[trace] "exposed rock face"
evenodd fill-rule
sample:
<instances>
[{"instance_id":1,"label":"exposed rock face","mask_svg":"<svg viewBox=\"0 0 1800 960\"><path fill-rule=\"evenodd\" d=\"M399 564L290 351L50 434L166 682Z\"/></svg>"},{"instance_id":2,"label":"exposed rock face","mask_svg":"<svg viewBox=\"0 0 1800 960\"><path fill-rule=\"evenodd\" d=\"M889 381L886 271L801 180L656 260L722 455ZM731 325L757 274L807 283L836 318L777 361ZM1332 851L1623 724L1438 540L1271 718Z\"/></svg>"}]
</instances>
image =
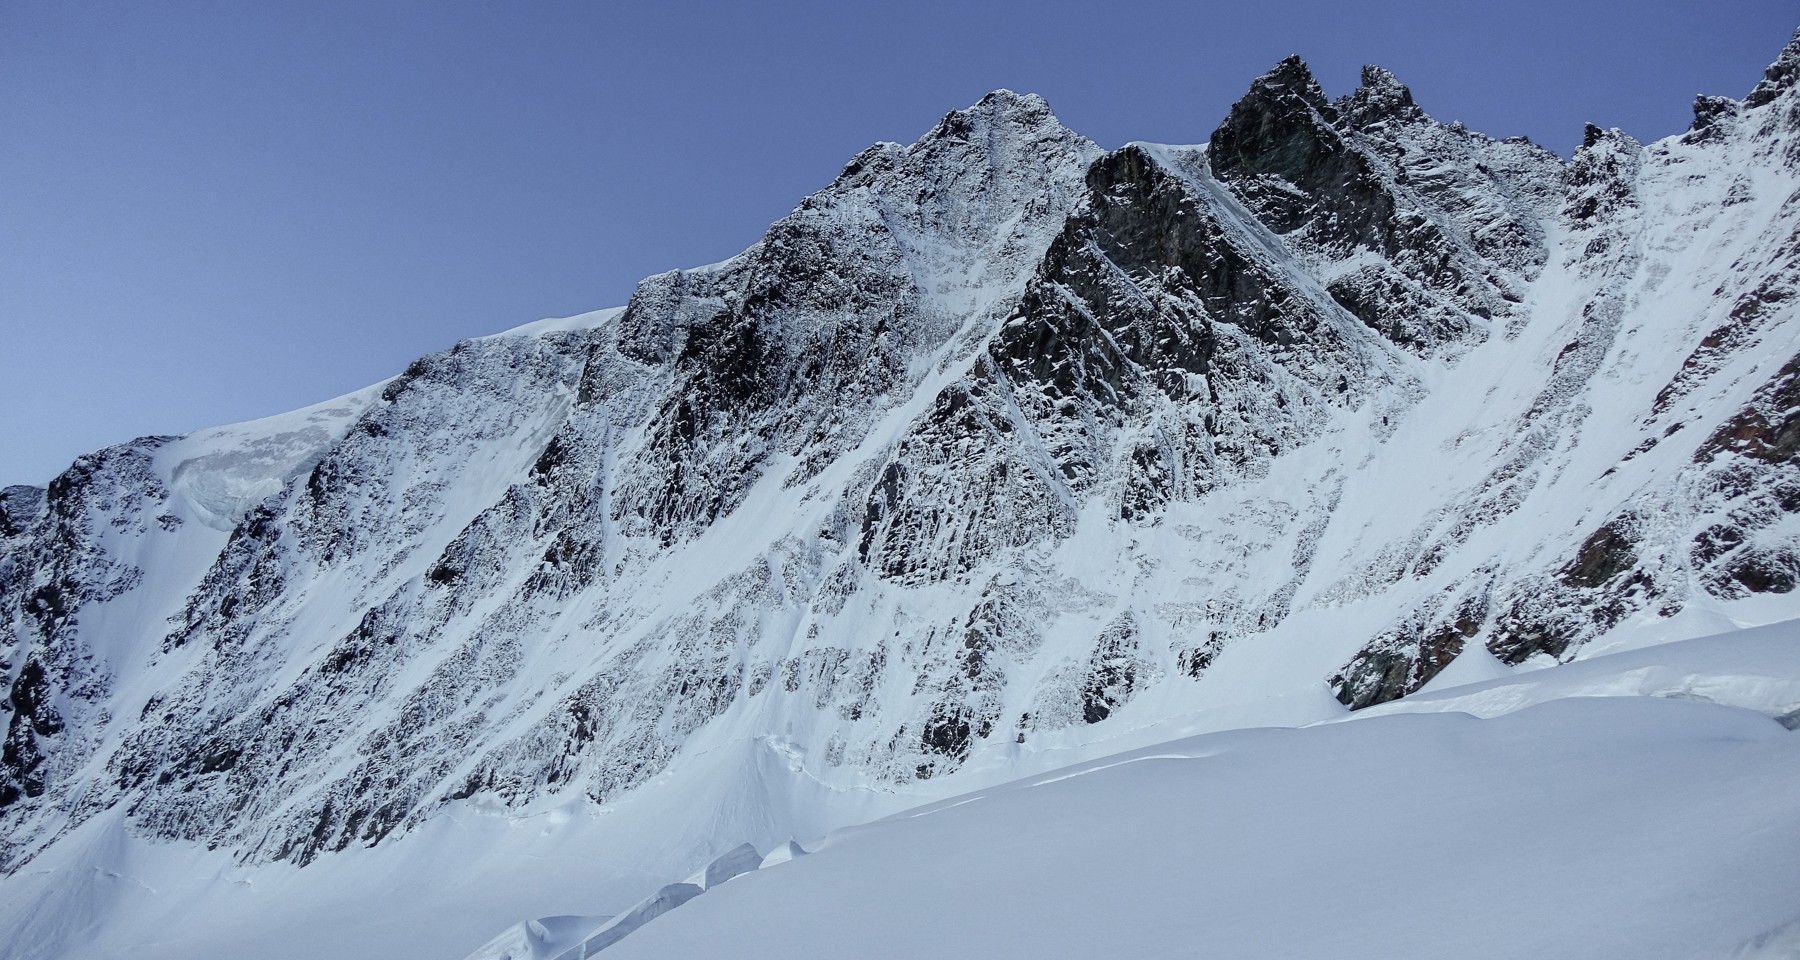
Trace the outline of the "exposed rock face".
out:
<instances>
[{"instance_id":1,"label":"exposed rock face","mask_svg":"<svg viewBox=\"0 0 1800 960\"><path fill-rule=\"evenodd\" d=\"M1594 126L1573 160L1437 122L1383 69L1334 102L1295 58L1257 80L1206 145L1100 148L1062 127L1040 99L1001 91L949 116L914 144L872 146L744 253L719 265L646 279L624 309L466 342L362 393L270 421L123 445L84 458L48 487L0 490L1 864L13 871L85 819L115 808L146 834L298 863L415 828L459 801L514 812L575 798L611 804L686 758L730 744L781 744L783 763L841 791L931 784L1061 737L1286 696L1314 703L1321 682L1353 709L1417 691L1470 649L1510 662L1575 656L1593 640L1705 606L1788 603L1800 578L1800 373L1792 356L1800 260L1800 140L1791 46L1750 98L1702 102L1688 135L1648 146Z\"/></svg>"},{"instance_id":2,"label":"exposed rock face","mask_svg":"<svg viewBox=\"0 0 1800 960\"><path fill-rule=\"evenodd\" d=\"M621 319L619 353L637 362L668 367L672 376L639 463L625 475L615 514L627 533L651 532L666 544L690 538L740 503L773 458L792 459L785 482L803 483L864 437L875 418L915 390L934 356L957 331L989 320L996 304L1014 296L1044 244L1076 199L1074 182L1098 150L1059 124L1041 99L1002 91L947 117L913 146L877 145L853 160L836 181L773 226L760 244L715 269L657 277L644 283Z\"/></svg>"},{"instance_id":3,"label":"exposed rock face","mask_svg":"<svg viewBox=\"0 0 1800 960\"><path fill-rule=\"evenodd\" d=\"M157 520L168 494L152 468L153 454L166 438L148 438L80 458L43 491L13 486L3 493L7 551L0 563L0 610L5 610L6 646L0 647L10 691L0 709L7 715L5 743L0 750L0 808L43 797L47 789L68 775L91 754L112 685L103 664L97 662L83 621L92 606L122 597L142 585L145 571L107 547L114 538L139 538L173 529Z\"/></svg>"},{"instance_id":4,"label":"exposed rock face","mask_svg":"<svg viewBox=\"0 0 1800 960\"><path fill-rule=\"evenodd\" d=\"M1745 106L1758 107L1772 104L1800 84L1800 29L1794 35L1775 62L1766 69L1764 78L1744 100Z\"/></svg>"},{"instance_id":5,"label":"exposed rock face","mask_svg":"<svg viewBox=\"0 0 1800 960\"><path fill-rule=\"evenodd\" d=\"M1490 613L1492 572L1483 569L1422 602L1409 615L1371 640L1355 657L1327 681L1337 699L1352 710L1396 699L1417 691L1450 664L1480 632Z\"/></svg>"},{"instance_id":6,"label":"exposed rock face","mask_svg":"<svg viewBox=\"0 0 1800 960\"><path fill-rule=\"evenodd\" d=\"M1402 347L1423 352L1459 347L1486 336L1487 320L1506 313L1547 256L1539 218L1557 194L1558 163L1544 151L1524 141L1499 142L1431 120L1392 74L1375 66L1364 69L1362 87L1333 105L1298 58L1290 58L1256 82L1212 138L1208 153L1212 170L1264 224L1285 237L1299 253L1323 260L1326 288L1340 305Z\"/></svg>"}]
</instances>

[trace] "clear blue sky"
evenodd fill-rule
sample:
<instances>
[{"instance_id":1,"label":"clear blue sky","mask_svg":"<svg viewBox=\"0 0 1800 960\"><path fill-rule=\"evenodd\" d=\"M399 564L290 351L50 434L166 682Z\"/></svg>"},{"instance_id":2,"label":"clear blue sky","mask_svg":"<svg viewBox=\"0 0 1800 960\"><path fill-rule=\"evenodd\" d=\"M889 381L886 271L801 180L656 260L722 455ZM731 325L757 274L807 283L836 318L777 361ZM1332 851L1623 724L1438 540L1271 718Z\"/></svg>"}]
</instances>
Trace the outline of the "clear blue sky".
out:
<instances>
[{"instance_id":1,"label":"clear blue sky","mask_svg":"<svg viewBox=\"0 0 1800 960\"><path fill-rule=\"evenodd\" d=\"M642 275L720 260L742 248L871 141L911 141L944 113L1001 86L1043 94L1066 123L1109 148L1133 140L1202 142L1253 78L1289 52L1304 56L1333 96L1351 90L1363 62L1392 68L1430 113L1498 136L1522 134L1567 155L1589 120L1651 140L1686 128L1694 93L1745 94L1800 21L1793 0L1454 3L1267 0L1255 3L580 3L318 2L305 4L45 2L0 3L0 483L44 483L79 453L127 439L264 416L338 395L401 370L412 357L531 320L623 303Z\"/></svg>"}]
</instances>

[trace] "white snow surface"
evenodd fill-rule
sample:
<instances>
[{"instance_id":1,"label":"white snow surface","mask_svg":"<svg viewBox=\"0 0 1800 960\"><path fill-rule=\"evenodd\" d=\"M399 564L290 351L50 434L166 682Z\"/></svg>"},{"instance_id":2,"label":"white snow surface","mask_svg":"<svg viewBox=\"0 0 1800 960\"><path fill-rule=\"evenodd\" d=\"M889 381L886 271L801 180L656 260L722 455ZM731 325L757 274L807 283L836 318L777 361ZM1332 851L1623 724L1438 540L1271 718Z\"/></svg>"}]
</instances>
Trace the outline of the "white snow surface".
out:
<instances>
[{"instance_id":1,"label":"white snow surface","mask_svg":"<svg viewBox=\"0 0 1800 960\"><path fill-rule=\"evenodd\" d=\"M243 423L201 430L180 438L158 451L158 461L181 505L206 526L228 534L251 506L281 491L292 480L312 467L322 456L376 400L387 380L337 398L287 413Z\"/></svg>"},{"instance_id":2,"label":"white snow surface","mask_svg":"<svg viewBox=\"0 0 1800 960\"><path fill-rule=\"evenodd\" d=\"M1633 960L1720 957L1796 917L1800 865L1800 736L1753 712L1674 698L1559 698L1485 721L1462 713L1401 714L1299 729L1247 729L1178 740L973 794L834 835L808 857L736 879L609 948L608 959L710 956L785 957L816 952L871 958L970 956L997 958L1177 957L1502 958L1565 956Z\"/></svg>"}]
</instances>

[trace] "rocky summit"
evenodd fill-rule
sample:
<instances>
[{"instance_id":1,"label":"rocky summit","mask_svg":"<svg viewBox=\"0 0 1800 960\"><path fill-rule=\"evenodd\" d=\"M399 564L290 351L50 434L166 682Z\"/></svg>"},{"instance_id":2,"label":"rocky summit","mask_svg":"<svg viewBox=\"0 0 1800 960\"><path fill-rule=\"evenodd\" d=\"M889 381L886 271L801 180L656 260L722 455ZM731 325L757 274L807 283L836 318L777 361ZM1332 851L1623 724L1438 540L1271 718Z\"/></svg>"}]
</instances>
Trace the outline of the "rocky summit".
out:
<instances>
[{"instance_id":1,"label":"rocky summit","mask_svg":"<svg viewBox=\"0 0 1800 960\"><path fill-rule=\"evenodd\" d=\"M1359 88L1333 100L1296 57L1256 79L1204 144L1100 147L1061 125L1042 98L997 90L907 144L877 143L730 261L644 279L626 306L463 342L361 392L263 421L130 442L82 457L46 487L0 491L1 871L0 941L37 944L19 956L72 956L133 903L82 856L116 847L192 850L217 875L302 884L358 857L466 829L501 876L525 869L522 824L580 819L594 853L592 889L628 900L745 841L761 849L1110 749L1203 730L1310 723L1442 686L1800 614L1800 36L1745 99L1700 97L1691 131L1650 145L1592 126L1572 158L1440 121L1388 70L1366 67Z\"/></svg>"}]
</instances>

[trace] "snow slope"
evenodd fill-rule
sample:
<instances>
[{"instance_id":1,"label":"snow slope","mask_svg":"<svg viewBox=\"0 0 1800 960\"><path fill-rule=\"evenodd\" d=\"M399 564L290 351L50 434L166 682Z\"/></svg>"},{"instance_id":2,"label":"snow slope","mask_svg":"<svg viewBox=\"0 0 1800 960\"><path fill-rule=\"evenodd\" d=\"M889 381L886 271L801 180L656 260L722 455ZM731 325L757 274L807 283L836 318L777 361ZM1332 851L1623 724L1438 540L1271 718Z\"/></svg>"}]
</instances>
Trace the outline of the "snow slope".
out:
<instances>
[{"instance_id":1,"label":"snow slope","mask_svg":"<svg viewBox=\"0 0 1800 960\"><path fill-rule=\"evenodd\" d=\"M860 957L975 955L991 957L1186 956L1502 957L1572 955L1596 958L1786 956L1796 915L1800 814L1800 623L1788 623L1595 659L1407 699L1336 722L1295 729L1254 728L1172 740L931 804L827 837L796 863L788 855L607 947L607 958L709 955L790 956L814 943Z\"/></svg>"},{"instance_id":2,"label":"snow slope","mask_svg":"<svg viewBox=\"0 0 1800 960\"><path fill-rule=\"evenodd\" d=\"M614 941L606 956L673 955L673 951L804 952L810 943L877 956L909 949L1067 954L1101 940L1158 955L1249 943L1239 956L1295 956L1328 942L1335 952L1520 956L1534 951L1602 956L1726 956L1731 947L1800 916L1792 902L1799 740L1769 717L1800 707L1800 621L1605 656L1424 696L1311 727L1243 729L1186 737L1176 728L1122 753L1097 743L1037 754L982 789L930 803L896 797L832 824L818 815L836 804L799 770L769 762L753 772L764 796L721 795L733 778L714 754L646 788L638 801L597 813L582 806L511 820L462 808L401 839L295 866L236 864L224 853L133 836L118 819L91 821L8 880L9 956L45 956L50 943L81 957L171 958L230 954L250 943L264 957L555 957L671 884L761 829L752 808L780 808L803 823L797 841L763 840L764 869L720 883ZM690 802L712 810L713 853L664 870L621 871L620 862L665 864ZM552 936L529 935L536 916Z\"/></svg>"},{"instance_id":3,"label":"snow slope","mask_svg":"<svg viewBox=\"0 0 1800 960\"><path fill-rule=\"evenodd\" d=\"M607 959L691 956L787 957L829 944L831 952L870 958L1176 956L1401 958L1564 956L1603 958L1726 957L1741 944L1795 919L1800 878L1800 736L1755 713L1690 701L1636 697L1554 700L1486 721L1458 713L1403 714L1300 729L1248 729L1179 740L937 805L834 835L808 856L749 875L701 896L606 950Z\"/></svg>"},{"instance_id":4,"label":"snow slope","mask_svg":"<svg viewBox=\"0 0 1800 960\"><path fill-rule=\"evenodd\" d=\"M268 421L126 444L83 457L48 487L0 491L0 714L0 939L31 958L297 949L456 957L530 916L616 916L743 842L764 850L1077 760L1212 731L1316 723L1443 689L1642 647L1650 659L1629 690L1688 689L1651 645L1800 616L1800 198L1800 40L1746 99L1701 98L1691 132L1647 147L1596 127L1572 160L1434 121L1387 71L1369 67L1358 90L1331 101L1297 58L1258 78L1205 145L1100 148L1062 126L1041 99L998 90L908 145L876 144L734 259L644 280L628 306L463 342L366 391Z\"/></svg>"}]
</instances>

